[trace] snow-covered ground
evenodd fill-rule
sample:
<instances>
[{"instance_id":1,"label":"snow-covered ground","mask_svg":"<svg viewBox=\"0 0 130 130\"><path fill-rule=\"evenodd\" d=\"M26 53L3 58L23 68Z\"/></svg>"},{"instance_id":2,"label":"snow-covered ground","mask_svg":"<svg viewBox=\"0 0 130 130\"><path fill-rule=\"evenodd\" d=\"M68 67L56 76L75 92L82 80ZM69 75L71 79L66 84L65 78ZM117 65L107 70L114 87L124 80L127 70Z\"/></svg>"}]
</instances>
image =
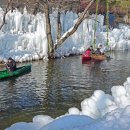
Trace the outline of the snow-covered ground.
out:
<instances>
[{"instance_id":1,"label":"snow-covered ground","mask_svg":"<svg viewBox=\"0 0 130 130\"><path fill-rule=\"evenodd\" d=\"M70 108L66 114L61 116L54 119L49 116L45 115L38 115L33 118L32 122L28 123L24 122L20 122L13 125L5 130L96 130L130 130L130 76L123 86L113 86L111 90L112 95L106 94L100 90L96 90L92 96L88 99L84 99L81 103L81 109L75 108L76 107ZM12 57L18 62L28 61L40 59L47 59L47 53L48 49L46 33L45 14L39 13L35 16L27 12L25 7L23 14L16 10L7 14L6 19L6 23L0 32L0 61L6 60L8 57ZM64 56L68 56L71 54L79 54L83 52L89 45L93 43L94 35L94 29L95 23L94 19L95 15L91 15L92 19L85 19L80 26L76 32L69 38L65 42L60 48L58 48L55 54L58 57ZM130 27L128 26L120 25L120 27L109 31L109 47L113 50L130 50ZM106 38L107 33L104 25L103 24L104 18L102 15L98 15L98 19L96 37L96 45L101 44L105 46L107 37ZM65 15L64 11L61 16L62 30L62 35L72 27L76 21L78 15L72 12L67 12ZM56 41L56 11L50 14L52 28L52 32L53 40ZM2 9L0 9L0 25L2 21L3 12L4 13Z\"/></svg>"},{"instance_id":2,"label":"snow-covered ground","mask_svg":"<svg viewBox=\"0 0 130 130\"><path fill-rule=\"evenodd\" d=\"M130 130L130 77L128 77L126 82L121 86L113 86L111 89L111 95L107 94L100 90L96 90L90 98L84 99L81 103L81 107L80 111L79 109L75 107L69 108L67 113L55 119L47 115L38 115L33 118L32 122L28 123L24 122L19 122L14 124L10 127L5 129L8 130Z\"/></svg>"},{"instance_id":3,"label":"snow-covered ground","mask_svg":"<svg viewBox=\"0 0 130 130\"><path fill-rule=\"evenodd\" d=\"M26 7L23 12L24 13L19 12L17 9L12 12L8 12L6 16L6 24L5 24L0 32L0 61L5 60L9 57L12 57L18 62L28 61L40 59L47 59L47 55L48 47L47 43L46 30L45 15L41 13L39 13L35 16L27 12ZM90 19L85 19L79 27L77 31L69 38L68 38L60 48L56 50L56 54L55 52L56 57L67 56L71 54L81 54L89 45L93 43L94 39L95 17L95 15L92 15ZM127 49L130 50L130 27L128 26L120 26L120 28L115 28L109 32L109 47L113 50L123 50ZM62 12L60 19L61 19L62 27L62 35L72 27L76 21L77 17L79 16L75 13L67 11L69 12L66 13ZM105 30L106 30L104 24L103 26L104 16L102 15L98 15L97 30L96 37L96 41L97 45L101 44L105 46L107 37L106 36L107 34ZM52 14L50 14L52 29L52 36L54 41L56 41L56 26L57 26L56 22L57 14L55 10ZM0 25L2 22L3 11L0 7Z\"/></svg>"}]
</instances>

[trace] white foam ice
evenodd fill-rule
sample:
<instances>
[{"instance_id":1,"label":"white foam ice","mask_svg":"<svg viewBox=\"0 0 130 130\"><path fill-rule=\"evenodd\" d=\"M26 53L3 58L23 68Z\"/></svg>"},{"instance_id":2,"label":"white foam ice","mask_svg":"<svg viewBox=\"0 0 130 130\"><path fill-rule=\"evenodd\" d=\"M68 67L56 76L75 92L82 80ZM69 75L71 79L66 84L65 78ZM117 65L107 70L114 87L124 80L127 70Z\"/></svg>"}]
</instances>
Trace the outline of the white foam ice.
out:
<instances>
[{"instance_id":1,"label":"white foam ice","mask_svg":"<svg viewBox=\"0 0 130 130\"><path fill-rule=\"evenodd\" d=\"M0 32L0 57L1 55L0 61L9 57L10 56L14 58L15 60L19 62L35 60L40 59L46 59L48 55L48 49L46 31L46 25L45 14L41 13L36 14L38 15L33 15L28 13L25 6L23 13L19 12L16 8L13 12L9 11L6 16L6 24L5 24ZM68 56L71 54L80 54L87 49L88 46L93 43L94 39L95 18L96 16L94 13L89 19L85 19L81 24L75 33L66 40L56 51L55 56L57 57ZM126 49L130 50L130 27L128 26L120 25L119 28L113 28L115 29L109 31L109 47L113 50L126 50ZM64 37L64 34L71 29L77 20L78 16L77 14L71 11L67 11L66 13L63 11L60 18L62 26L62 37ZM101 44L105 46L106 46L107 34L104 30L105 26L103 25L104 21L104 16L99 14L97 18L98 21L96 25L97 25L96 36L96 45ZM54 43L56 43L57 27L56 20L57 22L57 11L52 11L54 13L50 14L52 32L51 32ZM2 19L4 11L0 7L0 23L2 23Z\"/></svg>"},{"instance_id":2,"label":"white foam ice","mask_svg":"<svg viewBox=\"0 0 130 130\"><path fill-rule=\"evenodd\" d=\"M81 103L81 110L75 107L69 108L67 113L64 114L66 115L61 115L61 116L54 119L49 116L45 115L38 115L33 118L32 122L28 123L24 122L19 122L14 124L8 128L5 129L8 130L28 130L26 129L33 130L83 130L96 130L94 129L101 130L129 130L130 128L130 90L129 92L130 86L130 78L129 76L122 86L112 86L111 91L112 95L108 94L106 94L101 90L95 90L92 96L83 100Z\"/></svg>"}]
</instances>

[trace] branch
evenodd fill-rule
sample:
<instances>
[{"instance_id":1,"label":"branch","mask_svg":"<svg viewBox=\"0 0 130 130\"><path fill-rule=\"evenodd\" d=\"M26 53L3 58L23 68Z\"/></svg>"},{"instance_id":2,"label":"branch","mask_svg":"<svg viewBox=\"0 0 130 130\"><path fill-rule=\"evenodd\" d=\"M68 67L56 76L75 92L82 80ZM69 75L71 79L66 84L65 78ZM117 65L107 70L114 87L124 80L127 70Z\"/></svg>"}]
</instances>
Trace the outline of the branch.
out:
<instances>
[{"instance_id":1,"label":"branch","mask_svg":"<svg viewBox=\"0 0 130 130\"><path fill-rule=\"evenodd\" d=\"M77 30L82 21L83 21L86 14L88 10L94 2L96 0L91 0L87 6L84 11L78 19L74 26L67 32L55 43L54 50L58 48L63 42Z\"/></svg>"},{"instance_id":2,"label":"branch","mask_svg":"<svg viewBox=\"0 0 130 130\"><path fill-rule=\"evenodd\" d=\"M8 0L8 3L5 10L3 17L2 24L0 26L0 31L4 25L6 20L5 21L6 18L6 14L12 9L9 9L10 4L12 7L11 2L12 4L12 0Z\"/></svg>"},{"instance_id":3,"label":"branch","mask_svg":"<svg viewBox=\"0 0 130 130\"><path fill-rule=\"evenodd\" d=\"M38 13L39 7L39 1L36 1L35 6L33 11L33 15L36 15Z\"/></svg>"}]
</instances>

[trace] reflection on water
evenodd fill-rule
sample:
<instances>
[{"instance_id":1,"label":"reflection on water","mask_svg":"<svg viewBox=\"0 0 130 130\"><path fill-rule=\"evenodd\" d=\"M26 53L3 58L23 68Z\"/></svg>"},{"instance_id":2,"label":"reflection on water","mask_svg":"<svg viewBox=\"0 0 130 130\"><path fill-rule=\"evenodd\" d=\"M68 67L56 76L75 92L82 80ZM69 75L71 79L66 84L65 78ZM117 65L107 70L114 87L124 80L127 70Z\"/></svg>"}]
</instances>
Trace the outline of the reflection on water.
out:
<instances>
[{"instance_id":1,"label":"reflection on water","mask_svg":"<svg viewBox=\"0 0 130 130\"><path fill-rule=\"evenodd\" d=\"M30 121L34 115L42 114L46 114L54 117L58 116L67 112L68 108L74 106L80 108L80 102L84 99L91 96L95 90L100 89L110 94L110 90L113 85L122 85L126 78L130 76L130 52L113 52L108 54L113 58L109 61L97 62L89 62L82 64L81 60L81 56L67 57L69 58L61 59L51 60L47 62L40 61L32 63L32 73L24 75L20 77L0 82L0 128L4 129L14 122L21 121Z\"/></svg>"}]
</instances>

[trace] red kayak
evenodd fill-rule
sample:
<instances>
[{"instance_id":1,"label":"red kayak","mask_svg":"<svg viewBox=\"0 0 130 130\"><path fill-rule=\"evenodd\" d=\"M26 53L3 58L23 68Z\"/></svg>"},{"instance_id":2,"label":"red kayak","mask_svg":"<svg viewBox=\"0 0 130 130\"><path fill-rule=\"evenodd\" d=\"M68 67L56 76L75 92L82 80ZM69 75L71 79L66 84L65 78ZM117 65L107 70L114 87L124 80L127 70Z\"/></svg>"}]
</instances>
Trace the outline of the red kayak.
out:
<instances>
[{"instance_id":1,"label":"red kayak","mask_svg":"<svg viewBox=\"0 0 130 130\"><path fill-rule=\"evenodd\" d=\"M82 62L89 61L91 60L91 49L89 47L82 55Z\"/></svg>"},{"instance_id":2,"label":"red kayak","mask_svg":"<svg viewBox=\"0 0 130 130\"><path fill-rule=\"evenodd\" d=\"M82 62L91 60L91 56L86 54L82 54Z\"/></svg>"}]
</instances>

